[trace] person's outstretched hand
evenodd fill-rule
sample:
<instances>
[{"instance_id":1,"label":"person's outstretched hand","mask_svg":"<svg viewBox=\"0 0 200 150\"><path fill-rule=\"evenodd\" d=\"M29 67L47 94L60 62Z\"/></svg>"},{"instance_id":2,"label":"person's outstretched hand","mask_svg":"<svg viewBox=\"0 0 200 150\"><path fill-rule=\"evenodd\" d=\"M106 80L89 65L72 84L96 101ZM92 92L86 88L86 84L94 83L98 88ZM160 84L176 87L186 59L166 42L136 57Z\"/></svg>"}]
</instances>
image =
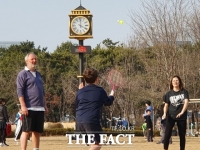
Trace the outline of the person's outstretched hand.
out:
<instances>
[{"instance_id":1,"label":"person's outstretched hand","mask_svg":"<svg viewBox=\"0 0 200 150\"><path fill-rule=\"evenodd\" d=\"M110 96L114 96L114 90L111 90Z\"/></svg>"},{"instance_id":2,"label":"person's outstretched hand","mask_svg":"<svg viewBox=\"0 0 200 150\"><path fill-rule=\"evenodd\" d=\"M82 89L84 86L83 81L81 84L80 82L79 89Z\"/></svg>"}]
</instances>

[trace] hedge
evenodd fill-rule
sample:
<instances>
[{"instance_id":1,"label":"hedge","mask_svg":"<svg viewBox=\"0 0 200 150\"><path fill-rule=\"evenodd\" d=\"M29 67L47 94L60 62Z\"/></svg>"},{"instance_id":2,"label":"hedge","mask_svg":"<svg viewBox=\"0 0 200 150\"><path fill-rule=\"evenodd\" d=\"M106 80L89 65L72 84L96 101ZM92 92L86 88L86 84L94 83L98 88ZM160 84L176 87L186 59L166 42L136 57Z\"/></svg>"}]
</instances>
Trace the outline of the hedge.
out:
<instances>
[{"instance_id":1,"label":"hedge","mask_svg":"<svg viewBox=\"0 0 200 150\"><path fill-rule=\"evenodd\" d=\"M56 128L52 129L44 129L44 132L40 135L43 136L65 136L67 134L71 134L76 133L73 128ZM118 135L119 134L135 134L135 136L143 136L143 131L141 130L124 131L113 131L110 129L103 129L103 133L112 134L114 136ZM154 136L159 136L160 134L160 132L158 131L154 131ZM14 137L14 132L12 132L10 136L7 137Z\"/></svg>"}]
</instances>

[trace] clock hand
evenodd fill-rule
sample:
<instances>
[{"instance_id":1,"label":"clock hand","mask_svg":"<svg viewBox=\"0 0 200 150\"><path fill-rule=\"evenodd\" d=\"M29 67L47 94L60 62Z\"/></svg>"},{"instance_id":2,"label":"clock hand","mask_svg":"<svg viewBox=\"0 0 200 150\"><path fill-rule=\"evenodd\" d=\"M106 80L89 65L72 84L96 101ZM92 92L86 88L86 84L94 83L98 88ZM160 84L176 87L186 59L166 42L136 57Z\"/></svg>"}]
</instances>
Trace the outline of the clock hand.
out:
<instances>
[{"instance_id":1,"label":"clock hand","mask_svg":"<svg viewBox=\"0 0 200 150\"><path fill-rule=\"evenodd\" d=\"M79 25L81 29L83 27L80 23Z\"/></svg>"}]
</instances>

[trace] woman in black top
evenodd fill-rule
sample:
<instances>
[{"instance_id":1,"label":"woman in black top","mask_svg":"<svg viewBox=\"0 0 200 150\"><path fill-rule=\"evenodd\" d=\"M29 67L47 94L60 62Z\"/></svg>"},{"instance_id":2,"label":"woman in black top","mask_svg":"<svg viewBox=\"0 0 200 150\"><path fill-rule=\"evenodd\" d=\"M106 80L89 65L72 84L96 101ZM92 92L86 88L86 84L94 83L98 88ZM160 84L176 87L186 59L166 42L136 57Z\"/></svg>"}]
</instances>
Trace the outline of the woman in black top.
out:
<instances>
[{"instance_id":1,"label":"woman in black top","mask_svg":"<svg viewBox=\"0 0 200 150\"><path fill-rule=\"evenodd\" d=\"M164 111L163 116L162 118L167 120L166 121L166 125L164 141L164 149L167 150L168 150L169 142L170 136L171 138L172 129L176 121L178 129L179 130L180 146L180 150L185 150L185 142L186 128L187 110L189 100L189 96L188 91L183 88L183 84L180 77L179 76L175 76L171 79L170 84L170 91L169 91L166 93ZM167 119L166 119L166 115L168 111L168 115Z\"/></svg>"}]
</instances>

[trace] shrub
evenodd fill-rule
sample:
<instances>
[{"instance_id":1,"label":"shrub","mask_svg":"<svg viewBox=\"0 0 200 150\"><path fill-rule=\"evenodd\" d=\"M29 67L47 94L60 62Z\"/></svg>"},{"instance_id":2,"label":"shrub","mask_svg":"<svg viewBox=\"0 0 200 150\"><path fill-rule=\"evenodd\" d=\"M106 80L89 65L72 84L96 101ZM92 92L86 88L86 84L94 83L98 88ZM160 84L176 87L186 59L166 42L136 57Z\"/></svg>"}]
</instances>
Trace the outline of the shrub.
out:
<instances>
[{"instance_id":1,"label":"shrub","mask_svg":"<svg viewBox=\"0 0 200 150\"><path fill-rule=\"evenodd\" d=\"M69 129L61 128L56 128L52 129L44 129L44 132L40 135L43 136L55 136L62 135L66 135L66 134L68 130Z\"/></svg>"},{"instance_id":2,"label":"shrub","mask_svg":"<svg viewBox=\"0 0 200 150\"><path fill-rule=\"evenodd\" d=\"M49 122L45 122L44 125L44 129L50 129L59 128L63 128L63 125L59 122L55 123Z\"/></svg>"},{"instance_id":3,"label":"shrub","mask_svg":"<svg viewBox=\"0 0 200 150\"><path fill-rule=\"evenodd\" d=\"M75 131L74 128L55 128L51 129L48 128L43 130L45 131L40 135L43 136L65 136L68 132L68 134L72 134L76 132ZM114 137L115 136L119 134L135 134L135 136L143 136L143 131L141 130L124 131L114 131L110 129L103 129L103 133L110 135L111 133ZM158 131L154 131L154 136L160 136L160 132ZM13 131L10 136L7 136L11 138L11 137L13 138L15 136Z\"/></svg>"}]
</instances>

